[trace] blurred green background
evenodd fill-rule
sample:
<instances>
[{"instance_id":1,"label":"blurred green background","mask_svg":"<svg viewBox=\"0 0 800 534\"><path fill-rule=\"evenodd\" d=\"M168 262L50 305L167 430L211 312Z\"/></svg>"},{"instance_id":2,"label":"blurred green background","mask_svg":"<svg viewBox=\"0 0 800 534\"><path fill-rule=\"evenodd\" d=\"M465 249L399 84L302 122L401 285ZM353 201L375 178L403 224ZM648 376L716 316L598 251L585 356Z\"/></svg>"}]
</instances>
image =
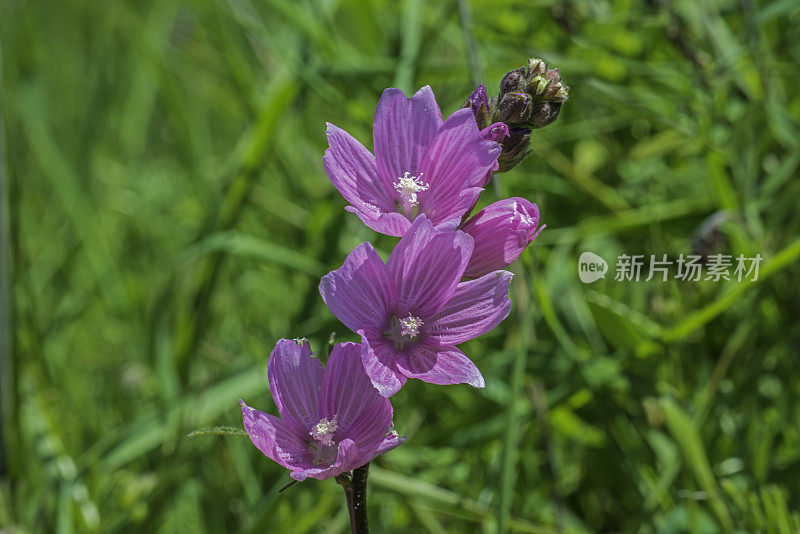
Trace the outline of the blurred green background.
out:
<instances>
[{"instance_id":1,"label":"blurred green background","mask_svg":"<svg viewBox=\"0 0 800 534\"><path fill-rule=\"evenodd\" d=\"M394 398L396 427L409 441L376 461L369 482L371 523L375 532L800 532L800 345L798 173L800 162L800 8L795 0L511 1L198 0L113 2L4 0L0 4L3 133L2 452L0 459L0 525L4 532L346 532L347 517L341 490L333 481L310 480L279 495L288 473L261 455L246 438L208 434L186 437L194 429L218 425L242 426L237 400L276 413L265 385L267 356L277 338L308 336L323 357L329 334L354 338L325 308L316 288L320 275L339 266L352 246L369 239L387 253L395 240L372 233L350 214L322 170L325 120L344 128L371 147L371 116L383 88L432 86L445 115L458 108L479 80L496 93L501 75L538 55L560 68L572 93L557 122L535 134L533 155L487 190L482 203L513 194L537 201L548 228L515 266L514 312L498 330L462 346L483 371L488 387L432 387L413 381ZM585 286L577 278L577 257L588 249L613 263L618 254L690 254L698 238L709 237L714 252L764 256L758 282L599 282ZM702 222L719 211L728 215L714 232L701 231Z\"/></svg>"}]
</instances>

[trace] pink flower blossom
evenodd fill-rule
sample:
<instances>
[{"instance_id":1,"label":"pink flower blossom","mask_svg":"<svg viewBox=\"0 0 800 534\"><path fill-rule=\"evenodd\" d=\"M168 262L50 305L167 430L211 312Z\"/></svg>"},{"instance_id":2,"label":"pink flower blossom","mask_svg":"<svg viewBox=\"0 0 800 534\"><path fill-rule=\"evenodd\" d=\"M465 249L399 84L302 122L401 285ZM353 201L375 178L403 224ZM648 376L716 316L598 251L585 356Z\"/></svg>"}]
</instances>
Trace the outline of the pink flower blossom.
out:
<instances>
[{"instance_id":1,"label":"pink flower blossom","mask_svg":"<svg viewBox=\"0 0 800 534\"><path fill-rule=\"evenodd\" d=\"M460 282L473 250L473 238L464 232L436 229L425 215L420 215L392 252L386 265L368 242L361 244L350 253L341 268L323 276L319 287L324 301L343 324L362 337L361 357L365 371L381 394L388 397L397 392L409 377L436 384L466 383L478 387L484 387L483 377L475 364L455 346L489 331L502 321L510 312L510 301L507 295L512 274L505 271L495 271L472 281Z\"/></svg>"},{"instance_id":2,"label":"pink flower blossom","mask_svg":"<svg viewBox=\"0 0 800 534\"><path fill-rule=\"evenodd\" d=\"M282 339L275 345L268 362L268 378L270 390L281 418L250 408L241 400L244 427L254 445L269 458L290 470L290 476L300 482L308 477L324 479L355 469L399 445L405 440L391 430L393 410L389 400L378 394L365 373L361 361L361 347L355 343L341 343L333 348L324 371L320 361L313 356L308 341Z\"/></svg>"},{"instance_id":3,"label":"pink flower blossom","mask_svg":"<svg viewBox=\"0 0 800 534\"><path fill-rule=\"evenodd\" d=\"M468 265L465 272L465 277L479 277L489 272L504 268L517 259L524 250L539 234L544 227L539 225L539 212L537 206L523 198L513 197L491 204L469 219L460 229L473 237L475 245Z\"/></svg>"},{"instance_id":4,"label":"pink flower blossom","mask_svg":"<svg viewBox=\"0 0 800 534\"><path fill-rule=\"evenodd\" d=\"M378 103L373 123L374 155L347 132L331 124L327 126L328 148L323 159L325 170L334 185L350 204L346 209L354 213L369 227L378 232L399 237L404 235L417 215L424 214L437 227L456 228L475 204L493 170L497 169L497 159L502 149L495 140L506 134L498 124L483 132L479 130L471 109L464 107L443 120L431 87L425 86L409 99L398 89L386 89Z\"/></svg>"}]
</instances>

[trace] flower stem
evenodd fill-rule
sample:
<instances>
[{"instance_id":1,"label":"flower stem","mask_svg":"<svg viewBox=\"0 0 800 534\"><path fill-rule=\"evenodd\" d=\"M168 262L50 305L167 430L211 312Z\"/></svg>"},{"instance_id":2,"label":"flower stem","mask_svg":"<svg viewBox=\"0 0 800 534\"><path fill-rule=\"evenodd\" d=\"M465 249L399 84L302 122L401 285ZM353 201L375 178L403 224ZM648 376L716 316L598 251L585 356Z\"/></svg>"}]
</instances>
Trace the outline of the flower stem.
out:
<instances>
[{"instance_id":1,"label":"flower stem","mask_svg":"<svg viewBox=\"0 0 800 534\"><path fill-rule=\"evenodd\" d=\"M346 497L350 518L351 534L368 534L369 530L368 523L366 503L366 492L369 463L353 470L351 475L340 475L336 477L336 481L342 486Z\"/></svg>"}]
</instances>

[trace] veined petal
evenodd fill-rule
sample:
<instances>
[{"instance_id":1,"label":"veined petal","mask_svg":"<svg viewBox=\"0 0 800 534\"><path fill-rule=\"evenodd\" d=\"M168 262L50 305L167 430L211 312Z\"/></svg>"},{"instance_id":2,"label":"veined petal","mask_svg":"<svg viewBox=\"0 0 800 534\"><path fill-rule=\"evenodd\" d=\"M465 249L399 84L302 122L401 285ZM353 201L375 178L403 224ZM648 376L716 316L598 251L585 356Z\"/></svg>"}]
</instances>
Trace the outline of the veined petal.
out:
<instances>
[{"instance_id":1,"label":"veined petal","mask_svg":"<svg viewBox=\"0 0 800 534\"><path fill-rule=\"evenodd\" d=\"M403 215L397 212L383 213L374 218L369 215L358 210L351 206L347 206L346 210L356 214L366 226L375 231L383 234L398 237L402 237L411 226L411 222Z\"/></svg>"},{"instance_id":2,"label":"veined petal","mask_svg":"<svg viewBox=\"0 0 800 534\"><path fill-rule=\"evenodd\" d=\"M445 345L456 345L481 335L491 330L507 317L511 308L511 302L507 295L513 274L506 271L495 271L475 280L459 283L453 297L436 316L432 318L426 331L430 339Z\"/></svg>"},{"instance_id":3,"label":"veined petal","mask_svg":"<svg viewBox=\"0 0 800 534\"><path fill-rule=\"evenodd\" d=\"M420 208L425 213L432 214L431 219L436 224L451 214L447 211L452 205L452 197L457 197L462 189L483 186L486 174L493 169L502 150L498 143L482 138L470 109L463 108L450 115L438 132L428 148L419 168L430 188L419 195Z\"/></svg>"},{"instance_id":4,"label":"veined petal","mask_svg":"<svg viewBox=\"0 0 800 534\"><path fill-rule=\"evenodd\" d=\"M360 451L370 450L378 447L385 437L387 432L392 424L392 418L393 412L391 404L388 398L383 397L376 392L376 396L381 399L372 403L364 409L354 421L346 432L346 436L354 441L357 445Z\"/></svg>"},{"instance_id":5,"label":"veined petal","mask_svg":"<svg viewBox=\"0 0 800 534\"><path fill-rule=\"evenodd\" d=\"M383 397L390 397L400 390L406 381L406 377L396 369L396 361L399 356L393 346L385 341L377 329L368 327L357 332L361 337L362 352L361 353L364 370L374 386Z\"/></svg>"},{"instance_id":6,"label":"veined petal","mask_svg":"<svg viewBox=\"0 0 800 534\"><path fill-rule=\"evenodd\" d=\"M452 296L468 262L473 248L472 238L459 231L437 231L423 214L416 218L409 230L396 246L390 256L387 266L398 292L397 309L402 316L409 312L424 320L438 312Z\"/></svg>"},{"instance_id":7,"label":"veined petal","mask_svg":"<svg viewBox=\"0 0 800 534\"><path fill-rule=\"evenodd\" d=\"M374 148L378 173L386 190L392 191L396 180L407 172L417 175L426 150L442 123L442 118L432 90L429 86L425 86L409 99L401 90L393 88L386 89L383 93L376 109L373 125Z\"/></svg>"},{"instance_id":8,"label":"veined petal","mask_svg":"<svg viewBox=\"0 0 800 534\"><path fill-rule=\"evenodd\" d=\"M358 456L359 458L357 467L359 467L374 459L378 456L387 452L400 445L406 440L405 436L401 437L395 432L391 432L381 440L368 447L364 447L358 446Z\"/></svg>"},{"instance_id":9,"label":"veined petal","mask_svg":"<svg viewBox=\"0 0 800 534\"><path fill-rule=\"evenodd\" d=\"M505 123L499 122L490 125L483 129L480 133L483 138L487 140L502 143L505 138L509 136L509 128ZM485 187L491 180L493 172L499 170L499 161L496 161L493 165L490 171L486 173L485 177L479 185Z\"/></svg>"},{"instance_id":10,"label":"veined petal","mask_svg":"<svg viewBox=\"0 0 800 534\"><path fill-rule=\"evenodd\" d=\"M485 190L481 187L471 187L463 190L457 195L447 199L448 203L437 206L437 210L442 210L436 214L440 215L436 224L436 228L440 230L447 229L456 230L462 223L466 214L468 214L476 204L481 194Z\"/></svg>"},{"instance_id":11,"label":"veined petal","mask_svg":"<svg viewBox=\"0 0 800 534\"><path fill-rule=\"evenodd\" d=\"M539 227L539 214L538 207L524 198L512 197L491 204L472 217L462 226L462 230L474 238L475 244L472 256L465 272L466 277L477 277L489 272L506 267L517 258L538 235L544 227Z\"/></svg>"},{"instance_id":12,"label":"veined petal","mask_svg":"<svg viewBox=\"0 0 800 534\"><path fill-rule=\"evenodd\" d=\"M407 439L406 436L399 436L396 432L392 432L384 438L384 439L378 447L376 451L378 455L387 452L403 443Z\"/></svg>"},{"instance_id":13,"label":"veined petal","mask_svg":"<svg viewBox=\"0 0 800 534\"><path fill-rule=\"evenodd\" d=\"M334 347L327 362L320 397L320 417L331 418L336 417L339 434L353 439L359 448L370 447L379 442L384 436L391 422L392 408L388 400L379 394L364 370L361 354L362 348L359 343L340 343Z\"/></svg>"},{"instance_id":14,"label":"veined petal","mask_svg":"<svg viewBox=\"0 0 800 534\"><path fill-rule=\"evenodd\" d=\"M397 293L386 267L370 243L366 242L358 246L347 256L342 267L327 274L321 279L319 290L325 303L339 320L354 332L365 327L382 327L388 318L389 311L393 309L397 300Z\"/></svg>"},{"instance_id":15,"label":"veined petal","mask_svg":"<svg viewBox=\"0 0 800 534\"><path fill-rule=\"evenodd\" d=\"M322 381L323 368L319 360L313 357L309 343L305 341L296 341L282 338L276 344L268 360L267 371L271 394L281 416L286 424L294 429L299 435L303 435L319 421L318 406L318 396Z\"/></svg>"},{"instance_id":16,"label":"veined petal","mask_svg":"<svg viewBox=\"0 0 800 534\"><path fill-rule=\"evenodd\" d=\"M308 477L314 478L322 480L339 475L363 465L366 461L359 463L360 459L355 443L350 439L344 439L338 444L337 457L335 463L328 467L316 467L300 469L291 472L290 476L296 480L301 481Z\"/></svg>"},{"instance_id":17,"label":"veined petal","mask_svg":"<svg viewBox=\"0 0 800 534\"><path fill-rule=\"evenodd\" d=\"M345 131L327 122L327 135L329 146L323 158L324 168L332 183L349 203L360 211L373 217L377 217L381 212L394 211L394 189L387 192L379 179L374 156L358 141Z\"/></svg>"},{"instance_id":18,"label":"veined petal","mask_svg":"<svg viewBox=\"0 0 800 534\"><path fill-rule=\"evenodd\" d=\"M408 353L405 361L398 361L397 366L400 371L409 378L416 378L429 383L444 385L464 383L481 388L486 385L480 372L473 362L456 347L444 345L437 347L422 344L414 348L413 352Z\"/></svg>"},{"instance_id":19,"label":"veined petal","mask_svg":"<svg viewBox=\"0 0 800 534\"><path fill-rule=\"evenodd\" d=\"M253 443L264 455L288 469L292 469L299 464L303 465L309 462L309 454L303 442L292 429L277 417L249 407L240 399L244 426L245 430Z\"/></svg>"}]
</instances>

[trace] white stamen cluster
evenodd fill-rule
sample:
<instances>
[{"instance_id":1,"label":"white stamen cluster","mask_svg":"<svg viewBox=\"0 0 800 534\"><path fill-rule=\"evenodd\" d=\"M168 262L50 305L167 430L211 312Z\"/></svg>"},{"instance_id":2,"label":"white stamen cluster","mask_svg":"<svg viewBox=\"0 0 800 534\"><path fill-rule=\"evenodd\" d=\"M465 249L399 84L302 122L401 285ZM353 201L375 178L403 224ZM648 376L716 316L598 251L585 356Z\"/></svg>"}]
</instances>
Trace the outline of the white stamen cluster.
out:
<instances>
[{"instance_id":1,"label":"white stamen cluster","mask_svg":"<svg viewBox=\"0 0 800 534\"><path fill-rule=\"evenodd\" d=\"M333 435L338 428L336 417L335 415L332 419L322 418L311 430L309 434L315 439L325 446L329 446L333 445Z\"/></svg>"},{"instance_id":2,"label":"white stamen cluster","mask_svg":"<svg viewBox=\"0 0 800 534\"><path fill-rule=\"evenodd\" d=\"M421 181L423 173L420 173L419 176L411 176L409 172L405 172L403 177L398 177L394 185L396 189L400 192L404 200L412 207L418 206L417 192L429 190L430 185Z\"/></svg>"},{"instance_id":3,"label":"white stamen cluster","mask_svg":"<svg viewBox=\"0 0 800 534\"><path fill-rule=\"evenodd\" d=\"M420 327L424 324L422 320L409 314L407 318L400 319L399 322L402 327L401 335L405 335L409 336L413 338L419 335L419 331Z\"/></svg>"}]
</instances>

